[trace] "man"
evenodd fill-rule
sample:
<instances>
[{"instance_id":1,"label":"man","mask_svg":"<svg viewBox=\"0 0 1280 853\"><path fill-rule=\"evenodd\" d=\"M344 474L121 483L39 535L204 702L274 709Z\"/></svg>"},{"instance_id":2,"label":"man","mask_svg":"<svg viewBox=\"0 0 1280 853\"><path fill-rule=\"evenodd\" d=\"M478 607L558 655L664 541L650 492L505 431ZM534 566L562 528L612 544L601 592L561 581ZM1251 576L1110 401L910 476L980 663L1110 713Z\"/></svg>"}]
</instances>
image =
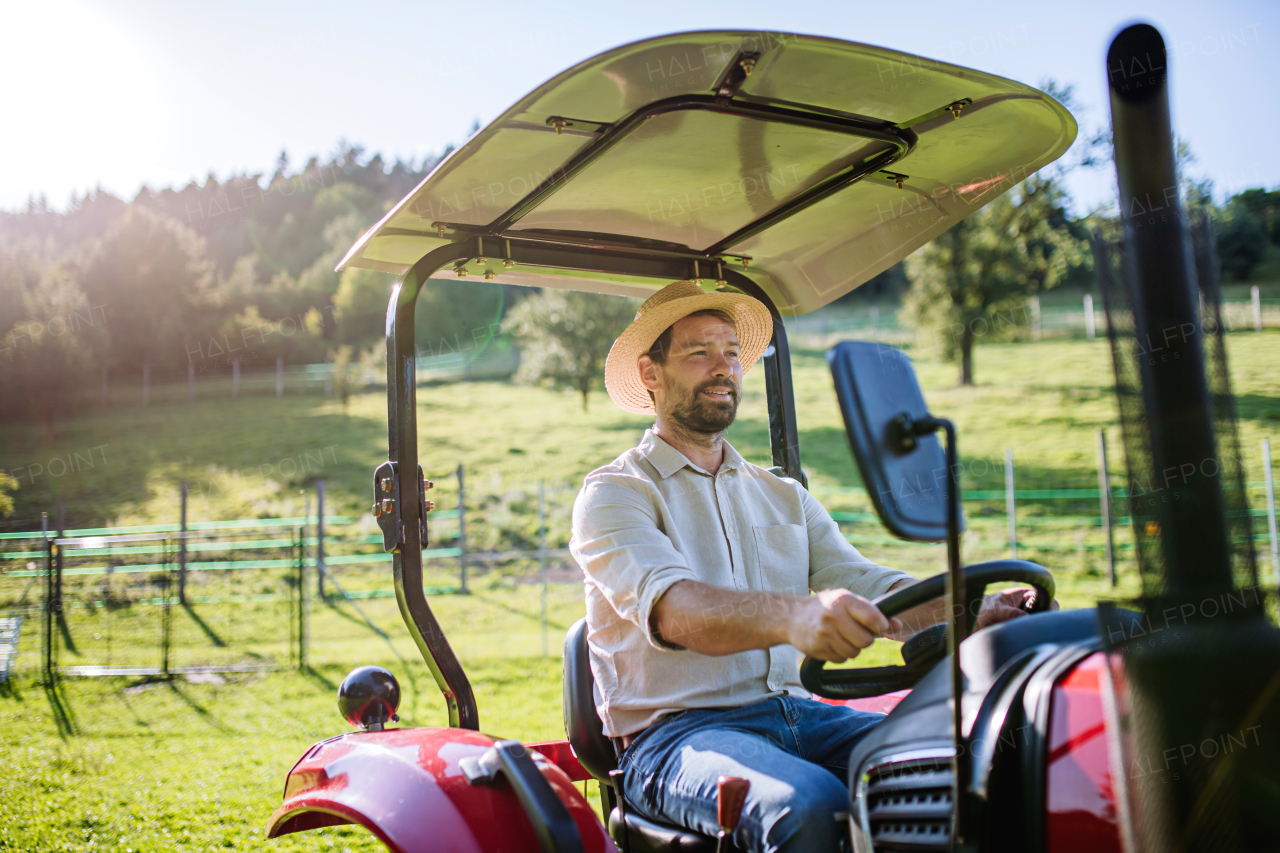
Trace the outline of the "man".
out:
<instances>
[{"instance_id":1,"label":"man","mask_svg":"<svg viewBox=\"0 0 1280 853\"><path fill-rule=\"evenodd\" d=\"M606 362L606 386L613 401L630 413L653 413L656 421L637 446L588 476L574 506L571 552L585 573L591 663L604 730L619 746L627 806L650 818L712 835L717 831L715 791L719 775L746 777L752 784L733 843L748 851L834 851L844 828L832 816L849 808L845 778L851 749L883 716L819 703L799 683L798 663L804 654L839 663L856 656L879 636L902 639L947 617L941 600L887 620L869 600L914 582L908 574L870 562L846 541L825 509L797 482L748 463L721 436L735 418L745 372L760 358L772 335L772 318L763 303L742 294L704 292L692 282L676 282L649 298L613 346ZM986 598L977 626L1023 615L1034 591L1016 590Z\"/></svg>"}]
</instances>

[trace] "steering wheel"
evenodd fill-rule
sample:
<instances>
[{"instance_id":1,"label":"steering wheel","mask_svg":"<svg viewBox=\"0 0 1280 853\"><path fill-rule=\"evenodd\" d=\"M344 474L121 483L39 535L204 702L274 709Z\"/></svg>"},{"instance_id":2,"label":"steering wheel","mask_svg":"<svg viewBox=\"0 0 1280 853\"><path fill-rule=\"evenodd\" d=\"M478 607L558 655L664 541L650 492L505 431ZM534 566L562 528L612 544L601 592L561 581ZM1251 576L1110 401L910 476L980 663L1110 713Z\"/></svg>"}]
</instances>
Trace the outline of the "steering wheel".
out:
<instances>
[{"instance_id":1,"label":"steering wheel","mask_svg":"<svg viewBox=\"0 0 1280 853\"><path fill-rule=\"evenodd\" d=\"M904 643L902 650L905 665L839 670L824 670L825 661L806 656L800 668L802 685L813 694L832 699L866 698L912 687L946 654L946 627L944 623L921 630ZM987 585L1008 582L1025 583L1038 591L1031 612L1043 612L1051 607L1055 592L1055 583L1049 571L1039 564L1020 560L996 560L963 567L966 595L971 605L965 608L966 623L971 633ZM946 590L947 573L942 573L872 601L888 619L944 595Z\"/></svg>"}]
</instances>

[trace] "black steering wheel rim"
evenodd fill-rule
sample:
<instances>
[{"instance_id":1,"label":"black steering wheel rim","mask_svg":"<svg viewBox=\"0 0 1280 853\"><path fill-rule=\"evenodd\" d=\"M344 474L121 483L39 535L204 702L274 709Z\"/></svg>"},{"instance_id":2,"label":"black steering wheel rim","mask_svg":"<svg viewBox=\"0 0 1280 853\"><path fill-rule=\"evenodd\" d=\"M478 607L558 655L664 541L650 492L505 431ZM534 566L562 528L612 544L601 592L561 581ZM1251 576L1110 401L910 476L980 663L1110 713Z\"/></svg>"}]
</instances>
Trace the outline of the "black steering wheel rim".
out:
<instances>
[{"instance_id":1,"label":"black steering wheel rim","mask_svg":"<svg viewBox=\"0 0 1280 853\"><path fill-rule=\"evenodd\" d=\"M906 666L889 666L842 670L825 670L826 661L806 656L800 667L801 681L805 688L815 695L835 699L865 698L912 687L928 669ZM1021 560L995 560L963 567L967 602L965 617L971 630L976 619L986 587L991 584L1008 582L1025 583L1038 591L1031 609L1032 613L1043 612L1052 607L1056 586L1050 571L1038 564ZM892 618L908 610L945 595L948 574L942 573L872 601L887 618Z\"/></svg>"}]
</instances>

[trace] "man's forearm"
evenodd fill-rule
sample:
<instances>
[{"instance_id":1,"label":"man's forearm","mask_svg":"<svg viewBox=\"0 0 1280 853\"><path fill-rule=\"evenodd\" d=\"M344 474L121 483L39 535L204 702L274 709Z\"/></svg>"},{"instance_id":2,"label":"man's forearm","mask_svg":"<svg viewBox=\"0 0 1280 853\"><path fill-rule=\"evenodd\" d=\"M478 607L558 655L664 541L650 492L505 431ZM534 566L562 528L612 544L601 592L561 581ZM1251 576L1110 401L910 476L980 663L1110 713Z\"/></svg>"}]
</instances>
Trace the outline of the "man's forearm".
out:
<instances>
[{"instance_id":1,"label":"man's forearm","mask_svg":"<svg viewBox=\"0 0 1280 853\"><path fill-rule=\"evenodd\" d=\"M790 595L775 593L741 592L685 579L672 585L655 604L651 613L651 626L664 642L707 655L718 656L751 650L772 648L789 642L789 626L795 622L796 612L805 599Z\"/></svg>"}]
</instances>

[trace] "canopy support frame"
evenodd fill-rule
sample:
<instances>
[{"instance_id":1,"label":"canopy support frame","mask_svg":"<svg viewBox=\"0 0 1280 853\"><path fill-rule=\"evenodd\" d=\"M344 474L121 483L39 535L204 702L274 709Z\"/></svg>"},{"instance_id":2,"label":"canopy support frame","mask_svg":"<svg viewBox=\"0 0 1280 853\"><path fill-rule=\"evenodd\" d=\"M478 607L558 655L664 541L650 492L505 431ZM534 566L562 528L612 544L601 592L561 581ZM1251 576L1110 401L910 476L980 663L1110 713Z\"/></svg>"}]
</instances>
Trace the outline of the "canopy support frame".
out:
<instances>
[{"instance_id":1,"label":"canopy support frame","mask_svg":"<svg viewBox=\"0 0 1280 853\"><path fill-rule=\"evenodd\" d=\"M394 508L400 543L392 548L394 588L403 620L445 698L451 727L479 730L479 710L469 680L428 603L423 587L421 551L427 546L420 523L416 405L416 340L414 323L418 293L429 278L448 265L483 257L480 238L472 238L433 250L414 264L392 291L386 315L388 414L388 457L400 482ZM755 281L735 270L722 268L720 276L729 285L765 303L773 319L773 338L763 357L772 459L785 475L806 483L801 467L788 341L782 319L775 303ZM519 265L559 270L640 276L666 282L696 278L695 259L610 248L563 245L510 238L506 258Z\"/></svg>"}]
</instances>

